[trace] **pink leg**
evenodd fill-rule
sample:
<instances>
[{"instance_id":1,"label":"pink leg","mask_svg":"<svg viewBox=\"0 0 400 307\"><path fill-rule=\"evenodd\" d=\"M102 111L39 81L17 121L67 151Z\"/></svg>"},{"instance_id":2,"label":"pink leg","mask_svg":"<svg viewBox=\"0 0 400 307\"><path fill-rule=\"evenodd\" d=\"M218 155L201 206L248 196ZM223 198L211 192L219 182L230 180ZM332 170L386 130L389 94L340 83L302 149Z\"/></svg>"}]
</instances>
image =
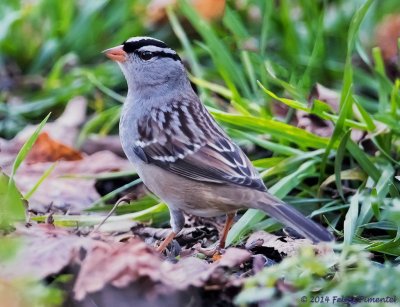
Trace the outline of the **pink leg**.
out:
<instances>
[{"instance_id":1,"label":"pink leg","mask_svg":"<svg viewBox=\"0 0 400 307\"><path fill-rule=\"evenodd\" d=\"M176 234L176 233L172 231L163 241L157 248L157 252L163 252L166 248L172 241L175 238Z\"/></svg>"}]
</instances>

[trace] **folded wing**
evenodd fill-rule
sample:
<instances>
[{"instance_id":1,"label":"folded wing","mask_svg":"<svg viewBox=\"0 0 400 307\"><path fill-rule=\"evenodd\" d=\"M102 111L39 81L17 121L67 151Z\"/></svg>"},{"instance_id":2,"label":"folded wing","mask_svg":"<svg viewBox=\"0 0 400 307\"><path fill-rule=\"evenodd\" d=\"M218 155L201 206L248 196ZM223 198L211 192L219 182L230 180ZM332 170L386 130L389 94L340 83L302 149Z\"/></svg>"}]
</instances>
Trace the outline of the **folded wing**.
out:
<instances>
[{"instance_id":1,"label":"folded wing","mask_svg":"<svg viewBox=\"0 0 400 307\"><path fill-rule=\"evenodd\" d=\"M178 175L194 180L219 184L232 184L247 187L263 191L267 189L249 160L239 147L231 141L200 102L181 99L166 107L152 110L148 116L138 123L139 138L134 145L134 151L144 162L153 164Z\"/></svg>"}]
</instances>

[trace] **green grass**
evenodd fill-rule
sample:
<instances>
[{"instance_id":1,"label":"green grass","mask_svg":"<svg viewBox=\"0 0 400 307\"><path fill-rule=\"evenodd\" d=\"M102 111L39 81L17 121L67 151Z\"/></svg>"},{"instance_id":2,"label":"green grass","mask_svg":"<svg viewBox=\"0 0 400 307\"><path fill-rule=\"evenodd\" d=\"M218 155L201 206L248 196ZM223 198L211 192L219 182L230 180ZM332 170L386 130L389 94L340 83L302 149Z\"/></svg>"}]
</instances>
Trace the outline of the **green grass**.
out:
<instances>
[{"instance_id":1,"label":"green grass","mask_svg":"<svg viewBox=\"0 0 400 307\"><path fill-rule=\"evenodd\" d=\"M24 220L25 216L25 207L23 203L23 198L17 188L14 178L18 169L28 154L38 137L40 133L50 116L49 113L42 121L20 149L16 157L12 166L11 173L9 177L0 169L0 231L7 229L12 228L14 222ZM32 194L37 187L37 184L28 194L28 196Z\"/></svg>"},{"instance_id":2,"label":"green grass","mask_svg":"<svg viewBox=\"0 0 400 307\"><path fill-rule=\"evenodd\" d=\"M43 175L29 192L24 196L19 192L15 182L15 175L37 139L40 133L50 116L49 113L41 122L19 151L13 164L10 177L9 177L0 169L0 262L2 266L6 266L8 261L12 260L22 243L18 237L6 237L2 234L12 232L17 223L25 221L25 205L24 201L28 199L42 182L50 173L56 164L53 164ZM9 301L17 297L20 304L33 306L53 306L60 305L63 299L61 290L33 279L27 275L25 279L17 280L0 280L0 293L3 300Z\"/></svg>"},{"instance_id":3,"label":"green grass","mask_svg":"<svg viewBox=\"0 0 400 307\"><path fill-rule=\"evenodd\" d=\"M270 306L289 306L294 303L298 306L312 306L316 304L323 306L346 305L339 299L348 299L347 303L354 304L358 301L361 306L389 306L396 303L395 298L398 292L396 281L400 276L400 272L398 268L393 269L389 264L383 265L370 260L366 253L354 248L349 248L342 251L342 257L334 257L327 255L320 257L316 257L311 249L303 249L298 256L285 259L279 264L268 267L255 276L248 279L243 290L236 299L237 304L246 305L252 303L268 302ZM388 299L387 304L382 301L367 301L373 299ZM275 286L280 283L280 288Z\"/></svg>"},{"instance_id":4,"label":"green grass","mask_svg":"<svg viewBox=\"0 0 400 307\"><path fill-rule=\"evenodd\" d=\"M247 1L238 9L232 1L228 1L226 12L221 20L209 23L201 19L191 6L182 1L179 9L168 8L169 23L163 27L145 28L145 1L89 1L80 3L73 1L56 2L48 0L21 3L15 0L0 4L0 67L18 67L22 80L40 80L37 88L15 79L0 94L0 136L10 138L28 123L38 123L51 111L55 119L72 96L83 95L88 99L90 117L81 130L78 146L91 134L116 134L121 103L126 92L125 82L116 65L106 60L99 52L135 35L150 35L164 40L178 51L188 65L191 79L204 103L233 139L246 148L270 191L308 215L330 227L344 247L337 252L342 257L338 263L343 278L354 279L370 265L378 276L390 270L400 253L399 245L400 231L399 182L394 178L399 171L400 80L388 77L381 49L375 46L373 37L378 23L389 14L400 11L396 0L378 1L368 0L344 1ZM155 200L143 199L128 206L121 207L110 221L133 218L160 223L168 220L167 207ZM281 227L259 211L250 210L245 212L229 233L228 242L238 244L251 231L263 229L271 232ZM332 137L322 137L295 126L293 119L298 110L333 123ZM298 273L294 260L289 260L255 278L257 286L249 281L243 294L237 298L237 303L250 303L248 293L260 291L267 275L274 270ZM316 82L336 91L340 97L338 112L325 102L308 98ZM307 294L322 282L311 269L306 286L298 286L295 295ZM359 287L350 283L324 284L320 293L343 292L345 284L357 294ZM324 276L329 273L330 266L308 255L299 257L300 265L310 261L323 269ZM105 205L116 192L94 202L93 211L107 211L110 207ZM360 130L368 135L368 140L359 144L350 138L353 130ZM382 270L366 259L362 251L369 251L384 264ZM288 108L287 115L282 119L275 114L275 103ZM361 268L351 271L345 259L359 259ZM98 222L93 216L74 218L85 225ZM265 286L263 295L279 302L273 289ZM70 225L73 218L55 217L63 225ZM10 103L15 96L23 100L21 104ZM15 163L15 171L24 157L20 156ZM365 288L373 281L365 279ZM1 182L10 182L2 175ZM12 199L19 198L14 190ZM383 287L374 294L384 293ZM349 252L351 245L356 249Z\"/></svg>"}]
</instances>

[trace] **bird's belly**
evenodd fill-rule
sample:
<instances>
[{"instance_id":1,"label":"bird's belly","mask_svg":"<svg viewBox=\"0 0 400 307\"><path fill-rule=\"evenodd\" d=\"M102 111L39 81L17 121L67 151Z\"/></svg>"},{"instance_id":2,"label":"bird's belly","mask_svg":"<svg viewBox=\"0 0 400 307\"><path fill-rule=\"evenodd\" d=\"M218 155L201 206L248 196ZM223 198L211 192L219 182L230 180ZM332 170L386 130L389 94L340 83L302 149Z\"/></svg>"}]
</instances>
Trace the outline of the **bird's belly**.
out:
<instances>
[{"instance_id":1,"label":"bird's belly","mask_svg":"<svg viewBox=\"0 0 400 307\"><path fill-rule=\"evenodd\" d=\"M186 213L202 217L211 217L223 215L237 210L243 207L239 200L229 191L221 191L221 187L213 184L202 183L179 176L168 172L156 166L138 162L134 163L138 173L149 190L166 202L171 209L179 209Z\"/></svg>"}]
</instances>

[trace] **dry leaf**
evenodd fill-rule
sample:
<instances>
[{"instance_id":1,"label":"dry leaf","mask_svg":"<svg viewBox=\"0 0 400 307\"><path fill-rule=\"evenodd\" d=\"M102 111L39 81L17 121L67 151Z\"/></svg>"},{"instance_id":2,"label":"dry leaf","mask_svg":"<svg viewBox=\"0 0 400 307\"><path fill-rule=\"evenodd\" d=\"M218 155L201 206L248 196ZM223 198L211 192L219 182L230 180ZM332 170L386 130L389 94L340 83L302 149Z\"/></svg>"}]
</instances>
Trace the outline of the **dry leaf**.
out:
<instances>
[{"instance_id":1,"label":"dry leaf","mask_svg":"<svg viewBox=\"0 0 400 307\"><path fill-rule=\"evenodd\" d=\"M41 162L53 162L61 160L70 161L80 160L83 158L81 153L74 149L61 143L54 140L45 132L44 132L39 135L37 140L26 158L26 162L31 164Z\"/></svg>"},{"instance_id":2,"label":"dry leaf","mask_svg":"<svg viewBox=\"0 0 400 307\"><path fill-rule=\"evenodd\" d=\"M21 303L21 295L18 290L13 284L10 284L0 278L0 294L1 302L2 306L13 307L20 307L27 306L24 301L23 306Z\"/></svg>"},{"instance_id":3,"label":"dry leaf","mask_svg":"<svg viewBox=\"0 0 400 307\"><path fill-rule=\"evenodd\" d=\"M76 97L70 101L64 112L56 121L47 124L26 159L21 165L15 177L16 185L24 196L32 189L46 170L52 166L54 161L59 161L54 170L41 184L29 200L29 207L31 211L44 213L48 210L75 213L79 213L100 197L95 187L95 179L77 178L65 178L65 175L78 175L89 176L104 172L127 170L133 170L132 166L127 160L107 151L97 152L89 156L84 155L71 147L76 140L80 125L84 121L87 101L82 97ZM6 174L10 174L13 162L23 144L38 126L28 126L11 141L0 140L0 166Z\"/></svg>"},{"instance_id":4,"label":"dry leaf","mask_svg":"<svg viewBox=\"0 0 400 307\"><path fill-rule=\"evenodd\" d=\"M87 101L85 97L77 96L69 101L64 111L60 117L53 122L50 122L46 124L42 131L47 133L51 138L67 146L73 147L79 134L79 127L84 123L86 116ZM22 145L33 133L37 127L37 125L27 125L17 136L12 140Z\"/></svg>"},{"instance_id":5,"label":"dry leaf","mask_svg":"<svg viewBox=\"0 0 400 307\"><path fill-rule=\"evenodd\" d=\"M330 121L322 119L317 116L301 110L296 111L297 126L301 128L320 136L324 137L328 137L332 135L334 127L333 123ZM339 94L319 84L316 84L311 91L309 102L313 103L314 99L317 99L323 101L329 105L336 113L339 108L340 98Z\"/></svg>"},{"instance_id":6,"label":"dry leaf","mask_svg":"<svg viewBox=\"0 0 400 307\"><path fill-rule=\"evenodd\" d=\"M225 0L192 0L191 2L193 6L200 15L207 20L214 20L219 19L223 15L225 7Z\"/></svg>"},{"instance_id":7,"label":"dry leaf","mask_svg":"<svg viewBox=\"0 0 400 307\"><path fill-rule=\"evenodd\" d=\"M316 115L312 114L299 110L296 111L297 126L308 131L320 136L325 137L329 137L332 135L334 128L334 124L329 120L325 120ZM332 110L334 112L338 113L340 106L340 94L322 85L317 83L312 89L308 99L309 103L312 104L315 99L325 102ZM356 142L358 142L364 138L366 134L365 132L360 130L352 129L351 135L351 139Z\"/></svg>"},{"instance_id":8,"label":"dry leaf","mask_svg":"<svg viewBox=\"0 0 400 307\"><path fill-rule=\"evenodd\" d=\"M281 237L268 233L264 231L257 231L250 236L247 240L245 245L246 249L253 249L260 246L264 247L271 248L280 254L282 258L288 256L293 256L298 253L299 249L307 245L312 245L311 241L307 239L295 239L288 237Z\"/></svg>"},{"instance_id":9,"label":"dry leaf","mask_svg":"<svg viewBox=\"0 0 400 307\"><path fill-rule=\"evenodd\" d=\"M95 179L80 178L76 177L65 178L66 175L82 175L86 177L100 173L124 170L124 171L133 170L132 165L126 160L108 151L97 152L89 156L84 155L71 147L76 141L80 125L85 121L87 100L82 97L76 97L69 102L62 115L55 121L47 124L35 143L25 161L21 165L15 177L16 185L24 195L32 189L46 170L52 166L54 161L58 162L51 174L41 184L29 200L29 210L36 212L47 212L51 206L51 211L58 211L74 213L79 213L100 197L95 187ZM0 140L0 167L6 173L10 173L13 162L21 147L37 127L37 125L27 127L22 131L11 141Z\"/></svg>"},{"instance_id":10,"label":"dry leaf","mask_svg":"<svg viewBox=\"0 0 400 307\"><path fill-rule=\"evenodd\" d=\"M146 277L155 282L161 281L162 277L162 272L160 271L161 261L158 255L154 249L146 245L143 241L136 239L132 239L125 243L115 243L107 245L97 246L90 251L83 262L74 287L75 298L79 300L83 299L87 293L99 291L108 284L122 288L137 280L141 277Z\"/></svg>"},{"instance_id":11,"label":"dry leaf","mask_svg":"<svg viewBox=\"0 0 400 307\"><path fill-rule=\"evenodd\" d=\"M311 90L311 91L310 95L308 99L311 104L314 99L322 100L320 101L322 101L328 104L335 112L339 112L340 101L340 97L339 93L322 85L318 83L316 83L314 87Z\"/></svg>"},{"instance_id":12,"label":"dry leaf","mask_svg":"<svg viewBox=\"0 0 400 307\"><path fill-rule=\"evenodd\" d=\"M382 55L386 63L387 62L396 62L399 53L398 46L398 40L400 37L400 14L393 14L385 17L383 21L378 25L376 33L376 41L382 52Z\"/></svg>"},{"instance_id":13,"label":"dry leaf","mask_svg":"<svg viewBox=\"0 0 400 307\"><path fill-rule=\"evenodd\" d=\"M47 123L42 130L42 133L46 133L51 140L64 146L71 147L75 144L79 131L79 126L84 122L86 115L85 116L87 103L86 98L78 96L69 101L62 115L56 121ZM11 166L18 152L22 146L34 132L38 125L28 125L10 141L0 139L0 167L5 169ZM50 149L52 150L54 145L57 149L58 146L52 144ZM42 141L46 141L46 137L42 137ZM40 160L40 157L34 157ZM52 155L48 153L46 155ZM54 159L50 161L55 161Z\"/></svg>"},{"instance_id":14,"label":"dry leaf","mask_svg":"<svg viewBox=\"0 0 400 307\"><path fill-rule=\"evenodd\" d=\"M215 20L220 18L223 16L225 7L225 0L190 0L190 3L199 14L202 17L207 20ZM147 18L150 22L154 24L163 23L167 20L166 9L169 5L176 6L176 0L152 0L147 7Z\"/></svg>"},{"instance_id":15,"label":"dry leaf","mask_svg":"<svg viewBox=\"0 0 400 307\"><path fill-rule=\"evenodd\" d=\"M232 268L250 259L251 255L248 251L235 248L228 249L222 257L220 261L210 264L203 260L193 257L184 258L176 264L168 262L162 262L158 253L143 242L137 239L132 239L126 243L120 243L106 246L96 247L88 253L88 255L83 262L74 289L76 299L81 300L89 293L97 292L109 284L119 288L123 288L145 277L151 281L153 285L162 284L162 287L158 287L157 294L166 293L176 290L185 290L191 286L202 287L212 278L214 283L220 281L221 284L226 284L226 279L224 276L224 268ZM149 289L149 295L155 292Z\"/></svg>"},{"instance_id":16,"label":"dry leaf","mask_svg":"<svg viewBox=\"0 0 400 307\"><path fill-rule=\"evenodd\" d=\"M74 213L79 213L100 197L95 187L96 179L91 179L79 177L66 178L65 175L73 175L90 176L105 172L133 170L133 166L127 160L107 151L102 151L89 156L83 156L83 160L73 161L59 161L50 175L41 184L29 200L29 208L34 211L46 213L51 205L52 211L58 211ZM15 177L16 184L20 191L24 195L32 189L44 172L52 166L54 162L43 162L31 164L22 163ZM6 174L10 174L13 160L20 149L14 144L7 144L7 148L1 147L2 153L0 156L0 167Z\"/></svg>"},{"instance_id":17,"label":"dry leaf","mask_svg":"<svg viewBox=\"0 0 400 307\"><path fill-rule=\"evenodd\" d=\"M88 176L106 172L125 170L132 170L133 168L129 161L123 159L108 151L102 151L89 156L84 156L82 160L74 161L59 161L53 171L38 188L29 200L29 209L38 212L46 213L51 206L51 211L58 211L74 213L79 213L100 197L95 187L96 179L91 179L79 177L64 177L67 175L80 175ZM36 183L42 175L53 163L48 162L43 163L29 164L23 163L17 173L15 179L17 186L23 194L26 194Z\"/></svg>"},{"instance_id":18,"label":"dry leaf","mask_svg":"<svg viewBox=\"0 0 400 307\"><path fill-rule=\"evenodd\" d=\"M191 286L202 287L212 278L213 283L222 284L228 283L224 276L225 274L224 268L231 268L236 267L247 261L251 258L251 253L243 249L235 248L228 248L219 260L210 264L207 262L198 258L190 257L182 259L178 263L173 265L166 262L163 263L164 279L168 285L173 285L174 288L183 290Z\"/></svg>"},{"instance_id":19,"label":"dry leaf","mask_svg":"<svg viewBox=\"0 0 400 307\"><path fill-rule=\"evenodd\" d=\"M70 231L55 227L49 224L41 224L26 228L20 228L9 237L19 238L21 243L16 255L10 262L0 262L0 280L11 281L28 277L34 280L40 280L57 273L68 267L72 268L81 265L74 286L75 299L82 300L89 294L97 296L104 291L114 293L112 289L129 289L133 286L144 290L135 294L139 299L149 302L156 297L172 294L177 295L175 299L181 297L182 291L189 291L195 287L202 287L222 288L228 285L240 286L241 278L234 275L225 274L227 269L236 269L243 263L251 259L251 255L248 251L236 248L228 248L219 261L212 263L193 257L184 258L175 263L162 260L160 254L137 238L130 238L126 243L119 242L114 236L88 237L78 236Z\"/></svg>"},{"instance_id":20,"label":"dry leaf","mask_svg":"<svg viewBox=\"0 0 400 307\"><path fill-rule=\"evenodd\" d=\"M52 274L57 273L69 264L77 261L80 248L88 248L101 241L95 241L89 238L75 236L70 234L67 230L56 228L49 224L42 224L28 228L23 227L14 232L10 237L20 239L20 246L17 251L11 262L0 262L0 277L5 280L10 280L28 277L34 280L40 280Z\"/></svg>"},{"instance_id":21,"label":"dry leaf","mask_svg":"<svg viewBox=\"0 0 400 307\"><path fill-rule=\"evenodd\" d=\"M85 141L81 147L81 151L87 154L92 154L99 151L107 150L112 152L121 157L125 157L125 154L122 148L119 136L117 135L110 135L104 136L94 135L90 135Z\"/></svg>"}]
</instances>

